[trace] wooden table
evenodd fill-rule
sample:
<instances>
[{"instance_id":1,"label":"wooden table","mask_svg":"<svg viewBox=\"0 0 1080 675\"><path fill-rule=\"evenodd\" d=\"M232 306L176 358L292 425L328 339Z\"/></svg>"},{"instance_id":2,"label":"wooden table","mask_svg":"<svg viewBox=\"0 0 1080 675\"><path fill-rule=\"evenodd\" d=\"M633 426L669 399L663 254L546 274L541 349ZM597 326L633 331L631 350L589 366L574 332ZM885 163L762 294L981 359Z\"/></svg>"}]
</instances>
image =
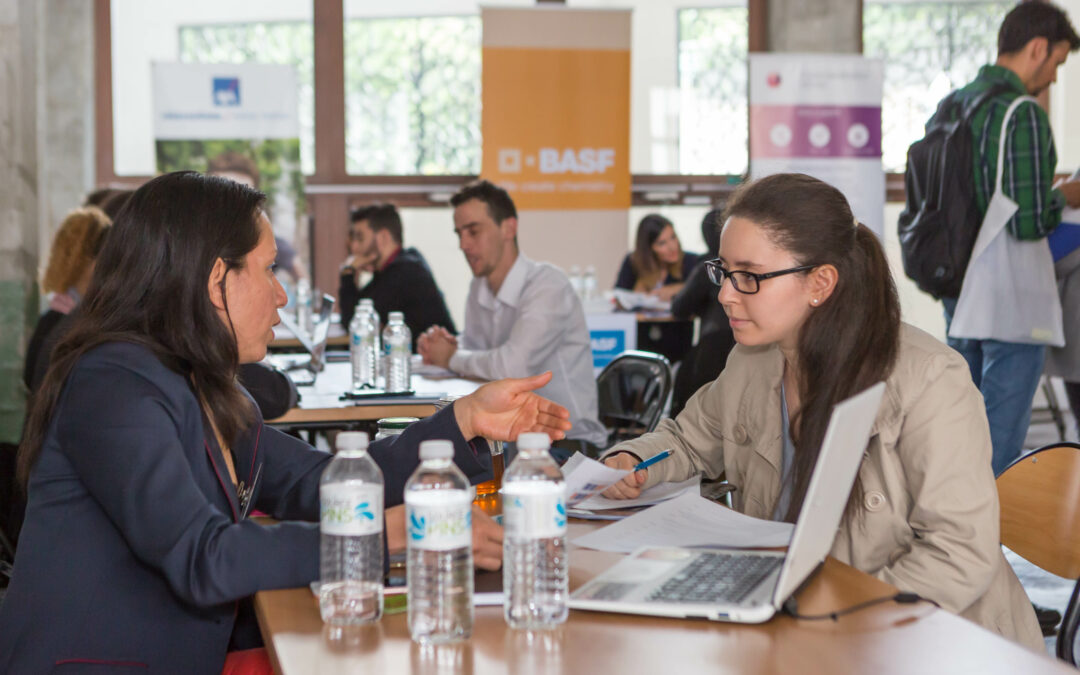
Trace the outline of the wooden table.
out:
<instances>
[{"instance_id":1,"label":"wooden table","mask_svg":"<svg viewBox=\"0 0 1080 675\"><path fill-rule=\"evenodd\" d=\"M434 401L445 395L467 395L476 390L482 383L477 381L448 376L440 377L413 375L412 381L416 396L408 398L383 398L364 400L340 400L341 394L351 387L351 364L347 361L332 361L327 363L324 371L318 374L314 385L297 387L301 397L298 407L267 423L280 427L300 427L305 428L346 426L351 423L376 420L386 417L397 417L402 416L425 417L435 413Z\"/></svg>"},{"instance_id":2,"label":"wooden table","mask_svg":"<svg viewBox=\"0 0 1080 675\"><path fill-rule=\"evenodd\" d=\"M254 598L260 626L276 672L285 675L312 673L537 673L602 673L616 675L644 673L752 673L756 675L800 673L866 673L876 675L923 673L999 673L1011 675L1075 672L1047 655L1032 652L961 618L926 604L902 605L887 603L832 621L797 621L784 615L757 626L573 611L565 625L553 631L514 631L505 626L501 607L477 607L473 637L462 645L422 648L410 641L405 613L385 616L379 623L336 636L322 625L315 596L306 588L260 592ZM827 612L895 592L895 588L830 558L798 598L801 613ZM572 590L615 562L619 555L574 548L570 558ZM576 537L595 525L571 521L570 537Z\"/></svg>"}]
</instances>

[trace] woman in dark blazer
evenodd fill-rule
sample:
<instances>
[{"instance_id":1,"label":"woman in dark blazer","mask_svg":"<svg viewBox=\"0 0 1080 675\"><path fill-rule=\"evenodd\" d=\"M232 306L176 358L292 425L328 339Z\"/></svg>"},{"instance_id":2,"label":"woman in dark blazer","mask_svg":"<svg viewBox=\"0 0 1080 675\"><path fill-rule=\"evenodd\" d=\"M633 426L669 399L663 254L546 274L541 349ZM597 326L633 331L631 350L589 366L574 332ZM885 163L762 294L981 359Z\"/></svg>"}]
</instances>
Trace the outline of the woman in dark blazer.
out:
<instances>
[{"instance_id":1,"label":"woman in dark blazer","mask_svg":"<svg viewBox=\"0 0 1080 675\"><path fill-rule=\"evenodd\" d=\"M28 505L11 583L0 611L0 673L107 671L221 673L229 651L259 645L248 598L258 590L305 586L319 574L318 479L330 456L262 424L258 409L235 382L239 364L263 357L285 295L273 274L274 244L261 193L224 179L188 172L158 176L137 191L115 224L75 323L56 349L50 369L36 396L19 457L19 477L28 488ZM568 426L566 411L529 392L550 376L490 384L394 438L374 443L369 450L385 472L386 550L404 549L403 484L417 463L417 444L424 438L450 438L458 465L477 480L488 477L489 460L468 442L477 437L512 438L525 429L548 431L557 439ZM501 529L474 514L474 548L478 565L498 567ZM245 518L255 508L283 522L265 527Z\"/></svg>"}]
</instances>

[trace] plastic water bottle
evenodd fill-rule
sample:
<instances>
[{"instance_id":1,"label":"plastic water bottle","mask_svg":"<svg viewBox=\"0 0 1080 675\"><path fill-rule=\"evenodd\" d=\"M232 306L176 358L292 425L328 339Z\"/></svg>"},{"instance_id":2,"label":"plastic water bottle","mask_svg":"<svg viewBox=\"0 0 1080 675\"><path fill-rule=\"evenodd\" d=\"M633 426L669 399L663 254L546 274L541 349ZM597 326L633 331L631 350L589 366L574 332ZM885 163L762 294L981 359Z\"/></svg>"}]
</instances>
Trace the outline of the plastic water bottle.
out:
<instances>
[{"instance_id":1,"label":"plastic water bottle","mask_svg":"<svg viewBox=\"0 0 1080 675\"><path fill-rule=\"evenodd\" d=\"M312 293L309 279L302 278L297 281L296 300L296 320L297 324L301 330L309 334L312 332Z\"/></svg>"},{"instance_id":2,"label":"plastic water bottle","mask_svg":"<svg viewBox=\"0 0 1080 675\"><path fill-rule=\"evenodd\" d=\"M368 437L364 432L341 432L337 438L337 454L323 472L319 485L321 546L320 555L320 610L323 621L335 625L361 624L380 620L383 610L383 509L384 489L382 472L367 453Z\"/></svg>"},{"instance_id":3,"label":"plastic water bottle","mask_svg":"<svg viewBox=\"0 0 1080 675\"><path fill-rule=\"evenodd\" d=\"M402 392L411 390L411 356L412 336L409 329L404 322L403 312L389 312L387 325L383 333L383 343L386 354L386 392Z\"/></svg>"},{"instance_id":4,"label":"plastic water bottle","mask_svg":"<svg viewBox=\"0 0 1080 675\"><path fill-rule=\"evenodd\" d=\"M585 268L585 272L582 283L582 298L583 302L587 302L596 297L597 283L595 267L590 265Z\"/></svg>"},{"instance_id":5,"label":"plastic water bottle","mask_svg":"<svg viewBox=\"0 0 1080 675\"><path fill-rule=\"evenodd\" d=\"M364 311L358 303L348 327L351 370L352 376L351 381L353 390L357 390L361 388L364 382L362 370L362 356L361 347L363 335L360 327L361 323L364 319L363 315Z\"/></svg>"},{"instance_id":6,"label":"plastic water bottle","mask_svg":"<svg viewBox=\"0 0 1080 675\"><path fill-rule=\"evenodd\" d=\"M383 374L384 366L382 359L383 355L381 345L381 320L378 313L375 309L373 300L370 298L363 298L359 302L371 315L374 333L375 364L374 369L374 373L376 378ZM374 379L371 385L375 385Z\"/></svg>"},{"instance_id":7,"label":"plastic water bottle","mask_svg":"<svg viewBox=\"0 0 1080 675\"><path fill-rule=\"evenodd\" d=\"M505 532L504 539L503 586L505 595L504 618L512 628L538 629L551 627L565 622L568 615L568 560L566 548L566 531L565 484L561 471L549 454L550 440L544 433L523 433L517 438L518 453L503 477L502 495Z\"/></svg>"},{"instance_id":8,"label":"plastic water bottle","mask_svg":"<svg viewBox=\"0 0 1080 675\"><path fill-rule=\"evenodd\" d=\"M355 391L367 386L373 388L376 384L378 352L377 315L368 307L361 302L357 307L353 318L350 324L350 356L352 367L352 384Z\"/></svg>"},{"instance_id":9,"label":"plastic water bottle","mask_svg":"<svg viewBox=\"0 0 1080 675\"><path fill-rule=\"evenodd\" d=\"M583 280L580 266L572 265L570 269L569 279L574 292L581 300L583 293Z\"/></svg>"},{"instance_id":10,"label":"plastic water bottle","mask_svg":"<svg viewBox=\"0 0 1080 675\"><path fill-rule=\"evenodd\" d=\"M471 504L468 481L452 461L453 447L449 440L422 441L419 451L421 464L405 485L407 544L408 623L412 640L422 643L453 642L466 639L471 635L473 624L473 567L471 523Z\"/></svg>"}]
</instances>

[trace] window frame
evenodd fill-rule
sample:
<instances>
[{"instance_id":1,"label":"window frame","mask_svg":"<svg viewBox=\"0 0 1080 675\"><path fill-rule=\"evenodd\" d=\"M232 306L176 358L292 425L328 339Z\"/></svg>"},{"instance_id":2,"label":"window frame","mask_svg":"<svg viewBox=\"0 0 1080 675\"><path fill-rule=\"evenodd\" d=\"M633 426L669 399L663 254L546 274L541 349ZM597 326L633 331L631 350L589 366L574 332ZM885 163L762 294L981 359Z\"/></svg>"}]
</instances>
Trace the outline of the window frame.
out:
<instances>
[{"instance_id":1,"label":"window frame","mask_svg":"<svg viewBox=\"0 0 1080 675\"><path fill-rule=\"evenodd\" d=\"M313 0L313 32L321 37L314 42L315 140L315 172L304 180L313 212L318 210L318 204L332 197L343 198L349 203L362 203L389 198L402 207L445 207L451 194L461 185L478 177L474 175L350 175L346 169L346 116L345 99L344 2ZM115 173L112 86L111 0L95 0L94 16L95 138L95 176L97 185L124 188L137 187L152 177L139 175L121 176ZM727 197L742 180L744 176L717 174L632 174L632 203L636 206L648 205L717 203ZM749 28L748 43L750 53L767 51L767 0L747 0ZM560 4L562 0L537 0L546 4Z\"/></svg>"}]
</instances>

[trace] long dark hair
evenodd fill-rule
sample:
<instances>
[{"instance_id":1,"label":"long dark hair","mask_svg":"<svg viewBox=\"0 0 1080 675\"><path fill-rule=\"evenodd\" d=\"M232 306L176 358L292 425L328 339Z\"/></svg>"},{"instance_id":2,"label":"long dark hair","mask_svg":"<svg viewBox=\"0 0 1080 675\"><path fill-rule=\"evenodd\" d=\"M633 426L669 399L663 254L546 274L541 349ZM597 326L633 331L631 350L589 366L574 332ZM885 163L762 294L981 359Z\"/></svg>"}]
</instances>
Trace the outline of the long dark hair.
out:
<instances>
[{"instance_id":1,"label":"long dark hair","mask_svg":"<svg viewBox=\"0 0 1080 675\"><path fill-rule=\"evenodd\" d=\"M221 321L206 289L214 263L221 258L229 271L243 267L245 255L257 246L260 234L258 217L265 198L262 193L227 179L211 177L194 172L176 172L157 177L136 190L118 217L99 257L90 286L68 335L55 347L48 372L34 397L18 459L18 478L24 486L40 451L58 400L70 372L85 353L104 343L119 341L140 344L150 349L168 368L189 378L195 393L205 405L224 440L231 443L253 415L251 404L235 383L239 360L234 329ZM223 295L229 272L221 283Z\"/></svg>"},{"instance_id":2,"label":"long dark hair","mask_svg":"<svg viewBox=\"0 0 1080 675\"><path fill-rule=\"evenodd\" d=\"M651 290L667 273L677 279L682 279L682 264L684 255L680 248L679 258L675 263L668 265L661 263L652 250L653 245L665 229L674 226L670 220L659 214L648 214L639 223L636 234L634 250L631 255L631 263L637 278L636 286L642 287L633 290Z\"/></svg>"},{"instance_id":3,"label":"long dark hair","mask_svg":"<svg viewBox=\"0 0 1080 675\"><path fill-rule=\"evenodd\" d=\"M835 404L890 376L899 350L900 308L897 292L882 246L873 232L855 220L847 201L838 189L804 174L776 174L742 186L734 194L725 211L725 219L734 216L747 219L763 229L775 244L792 254L798 266L832 264L839 273L834 293L811 311L799 332L797 347L800 410L790 420L790 435L797 448L792 473L791 501L785 520L796 520ZM862 486L857 482L849 505L848 514L861 499Z\"/></svg>"}]
</instances>

